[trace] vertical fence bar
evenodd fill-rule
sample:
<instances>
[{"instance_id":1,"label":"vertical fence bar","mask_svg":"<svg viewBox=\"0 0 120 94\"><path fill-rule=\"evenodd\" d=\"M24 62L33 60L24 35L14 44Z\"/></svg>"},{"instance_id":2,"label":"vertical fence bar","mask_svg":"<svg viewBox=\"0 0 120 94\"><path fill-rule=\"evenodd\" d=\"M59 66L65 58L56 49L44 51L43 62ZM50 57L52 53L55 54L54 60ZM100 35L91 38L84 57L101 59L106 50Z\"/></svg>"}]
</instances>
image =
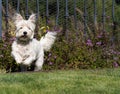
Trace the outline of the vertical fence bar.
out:
<instances>
[{"instance_id":1,"label":"vertical fence bar","mask_svg":"<svg viewBox=\"0 0 120 94\"><path fill-rule=\"evenodd\" d=\"M112 17L113 23L115 21L115 17L114 13L115 9L115 0L112 0Z\"/></svg>"},{"instance_id":2,"label":"vertical fence bar","mask_svg":"<svg viewBox=\"0 0 120 94\"><path fill-rule=\"evenodd\" d=\"M56 26L58 26L58 22L59 14L59 0L55 0L57 1L57 10L56 21Z\"/></svg>"},{"instance_id":3,"label":"vertical fence bar","mask_svg":"<svg viewBox=\"0 0 120 94\"><path fill-rule=\"evenodd\" d=\"M77 29L77 20L76 7L76 0L74 0L74 15L75 25L75 29Z\"/></svg>"},{"instance_id":4,"label":"vertical fence bar","mask_svg":"<svg viewBox=\"0 0 120 94\"><path fill-rule=\"evenodd\" d=\"M66 1L65 8L66 11L65 14L66 17L69 17L68 8L68 0L64 0Z\"/></svg>"},{"instance_id":5,"label":"vertical fence bar","mask_svg":"<svg viewBox=\"0 0 120 94\"><path fill-rule=\"evenodd\" d=\"M113 28L112 39L111 40L114 47L115 34L116 26L115 17L114 12L115 14L115 8L114 10L115 6L115 0L112 0L112 16Z\"/></svg>"},{"instance_id":6,"label":"vertical fence bar","mask_svg":"<svg viewBox=\"0 0 120 94\"><path fill-rule=\"evenodd\" d=\"M39 25L39 14L40 16L39 7L39 0L36 0L36 19L37 19L36 23L35 36L36 37L38 37Z\"/></svg>"},{"instance_id":7,"label":"vertical fence bar","mask_svg":"<svg viewBox=\"0 0 120 94\"><path fill-rule=\"evenodd\" d=\"M2 43L2 0L0 0L0 43ZM0 49L0 55L3 56L3 51L4 50ZM1 64L3 64L3 58L0 57L1 59ZM1 48L1 47L0 46L0 48Z\"/></svg>"},{"instance_id":8,"label":"vertical fence bar","mask_svg":"<svg viewBox=\"0 0 120 94\"><path fill-rule=\"evenodd\" d=\"M84 16L83 14L84 18L84 38L86 38L87 34L87 0L84 0Z\"/></svg>"},{"instance_id":9,"label":"vertical fence bar","mask_svg":"<svg viewBox=\"0 0 120 94\"><path fill-rule=\"evenodd\" d=\"M5 32L7 36L8 32L8 0L6 0L5 5L6 5L5 8L5 15L6 27L6 32Z\"/></svg>"},{"instance_id":10,"label":"vertical fence bar","mask_svg":"<svg viewBox=\"0 0 120 94\"><path fill-rule=\"evenodd\" d=\"M20 7L20 0L17 0L17 13L19 13Z\"/></svg>"},{"instance_id":11,"label":"vertical fence bar","mask_svg":"<svg viewBox=\"0 0 120 94\"><path fill-rule=\"evenodd\" d=\"M39 0L36 0L36 7L37 19L38 19L40 13L39 10Z\"/></svg>"},{"instance_id":12,"label":"vertical fence bar","mask_svg":"<svg viewBox=\"0 0 120 94\"><path fill-rule=\"evenodd\" d=\"M96 17L97 11L96 4L96 0L94 0L94 25L96 25Z\"/></svg>"},{"instance_id":13,"label":"vertical fence bar","mask_svg":"<svg viewBox=\"0 0 120 94\"><path fill-rule=\"evenodd\" d=\"M46 27L48 24L49 12L49 2L50 1L46 0Z\"/></svg>"},{"instance_id":14,"label":"vertical fence bar","mask_svg":"<svg viewBox=\"0 0 120 94\"><path fill-rule=\"evenodd\" d=\"M29 16L28 13L28 0L25 0L25 16L27 20Z\"/></svg>"},{"instance_id":15,"label":"vertical fence bar","mask_svg":"<svg viewBox=\"0 0 120 94\"><path fill-rule=\"evenodd\" d=\"M102 19L103 29L103 33L105 33L105 14L106 16L105 11L105 0L102 0Z\"/></svg>"},{"instance_id":16,"label":"vertical fence bar","mask_svg":"<svg viewBox=\"0 0 120 94\"><path fill-rule=\"evenodd\" d=\"M78 34L77 25L77 19L76 6L76 0L74 0L74 20L76 32L76 40L78 38Z\"/></svg>"},{"instance_id":17,"label":"vertical fence bar","mask_svg":"<svg viewBox=\"0 0 120 94\"><path fill-rule=\"evenodd\" d=\"M68 10L68 0L65 0L65 32L66 30L65 34L67 41L68 39L68 29L67 31L68 25L68 19L69 15Z\"/></svg>"},{"instance_id":18,"label":"vertical fence bar","mask_svg":"<svg viewBox=\"0 0 120 94\"><path fill-rule=\"evenodd\" d=\"M2 0L0 0L0 42L2 38Z\"/></svg>"},{"instance_id":19,"label":"vertical fence bar","mask_svg":"<svg viewBox=\"0 0 120 94\"><path fill-rule=\"evenodd\" d=\"M97 14L97 9L96 4L96 0L94 0L94 33L93 31L95 37L95 32L97 29L97 16L96 18Z\"/></svg>"}]
</instances>

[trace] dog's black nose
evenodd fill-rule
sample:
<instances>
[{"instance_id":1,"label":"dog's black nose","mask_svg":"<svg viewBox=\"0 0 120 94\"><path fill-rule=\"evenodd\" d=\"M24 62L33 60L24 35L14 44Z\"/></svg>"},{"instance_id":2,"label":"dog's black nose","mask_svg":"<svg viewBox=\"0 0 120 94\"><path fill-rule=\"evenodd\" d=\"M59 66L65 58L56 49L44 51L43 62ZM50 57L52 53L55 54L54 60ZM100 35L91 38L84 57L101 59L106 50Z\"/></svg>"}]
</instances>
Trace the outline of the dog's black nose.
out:
<instances>
[{"instance_id":1,"label":"dog's black nose","mask_svg":"<svg viewBox=\"0 0 120 94\"><path fill-rule=\"evenodd\" d=\"M27 35L27 32L25 31L22 33L25 35Z\"/></svg>"}]
</instances>

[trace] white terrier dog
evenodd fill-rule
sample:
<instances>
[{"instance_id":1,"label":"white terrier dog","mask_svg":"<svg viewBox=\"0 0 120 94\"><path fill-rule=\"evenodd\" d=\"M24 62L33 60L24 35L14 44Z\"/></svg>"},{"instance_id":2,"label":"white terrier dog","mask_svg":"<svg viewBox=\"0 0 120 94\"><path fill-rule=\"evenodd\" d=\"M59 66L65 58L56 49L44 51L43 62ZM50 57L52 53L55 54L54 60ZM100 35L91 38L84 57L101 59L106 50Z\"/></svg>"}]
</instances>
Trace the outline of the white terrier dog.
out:
<instances>
[{"instance_id":1,"label":"white terrier dog","mask_svg":"<svg viewBox=\"0 0 120 94\"><path fill-rule=\"evenodd\" d=\"M28 20L24 20L22 16L20 14L16 14L14 18L14 22L16 27L15 35L16 33L16 40L13 42L12 47L12 51L11 53L14 58L16 62L16 63L30 66L33 61L37 61L35 63L35 71L37 71L41 70L42 66L44 62L44 51L49 51L54 42L56 38L56 34L58 34L54 31L55 32L47 32L45 36L40 39L40 41L36 40L34 37L35 24L36 20L36 15L34 14L31 15Z\"/></svg>"}]
</instances>

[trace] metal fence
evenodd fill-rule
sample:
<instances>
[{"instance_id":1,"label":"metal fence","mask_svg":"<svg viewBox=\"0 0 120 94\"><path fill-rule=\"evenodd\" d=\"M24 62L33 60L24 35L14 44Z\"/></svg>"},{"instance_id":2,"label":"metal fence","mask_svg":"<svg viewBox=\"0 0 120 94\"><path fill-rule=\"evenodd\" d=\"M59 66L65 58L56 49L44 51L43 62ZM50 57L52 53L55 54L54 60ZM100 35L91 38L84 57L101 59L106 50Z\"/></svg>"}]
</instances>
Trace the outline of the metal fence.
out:
<instances>
[{"instance_id":1,"label":"metal fence","mask_svg":"<svg viewBox=\"0 0 120 94\"><path fill-rule=\"evenodd\" d=\"M0 38L2 35L2 30L3 32L2 25L2 21L6 23L5 28L6 26L6 32L8 28L9 29L8 23L8 19L10 15L10 14L12 11L16 12L23 14L24 14L26 19L28 18L31 13L32 12L37 13L37 16L40 17L40 16L46 19L46 25L48 24L48 20L51 16L55 21L55 25L60 25L64 24L65 32L65 36L68 37L68 31L65 29L69 29L69 21L70 17L73 17L74 25L75 30L76 28L76 33L79 33L79 29L78 31L79 25L79 21L82 21L83 25L83 32L85 37L86 37L88 29L88 24L90 28L92 23L92 29L96 24L96 22L101 23L102 31L105 32L106 32L106 27L105 23L106 23L108 15L110 16L110 21L114 26L114 24L116 20L116 14L115 8L116 10L118 5L119 7L120 0L0 0ZM118 19L119 21L119 17L118 15ZM110 26L107 27L108 29ZM2 18L5 17L5 19ZM117 12L119 13L118 10ZM11 12L11 8L12 10Z\"/></svg>"},{"instance_id":2,"label":"metal fence","mask_svg":"<svg viewBox=\"0 0 120 94\"><path fill-rule=\"evenodd\" d=\"M2 36L2 0L0 0L0 40Z\"/></svg>"}]
</instances>

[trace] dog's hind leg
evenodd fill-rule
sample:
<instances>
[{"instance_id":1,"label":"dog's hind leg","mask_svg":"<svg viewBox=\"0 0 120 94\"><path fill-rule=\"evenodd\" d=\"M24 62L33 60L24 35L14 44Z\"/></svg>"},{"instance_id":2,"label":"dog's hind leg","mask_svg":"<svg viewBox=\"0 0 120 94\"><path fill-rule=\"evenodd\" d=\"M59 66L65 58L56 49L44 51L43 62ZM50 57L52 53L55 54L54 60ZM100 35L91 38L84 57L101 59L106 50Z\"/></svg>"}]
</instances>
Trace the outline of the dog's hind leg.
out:
<instances>
[{"instance_id":1,"label":"dog's hind leg","mask_svg":"<svg viewBox=\"0 0 120 94\"><path fill-rule=\"evenodd\" d=\"M35 70L33 71L40 71L42 68L44 60L44 54L41 54L35 63Z\"/></svg>"},{"instance_id":2,"label":"dog's hind leg","mask_svg":"<svg viewBox=\"0 0 120 94\"><path fill-rule=\"evenodd\" d=\"M22 64L20 64L20 71L23 72L27 71L27 66Z\"/></svg>"}]
</instances>

